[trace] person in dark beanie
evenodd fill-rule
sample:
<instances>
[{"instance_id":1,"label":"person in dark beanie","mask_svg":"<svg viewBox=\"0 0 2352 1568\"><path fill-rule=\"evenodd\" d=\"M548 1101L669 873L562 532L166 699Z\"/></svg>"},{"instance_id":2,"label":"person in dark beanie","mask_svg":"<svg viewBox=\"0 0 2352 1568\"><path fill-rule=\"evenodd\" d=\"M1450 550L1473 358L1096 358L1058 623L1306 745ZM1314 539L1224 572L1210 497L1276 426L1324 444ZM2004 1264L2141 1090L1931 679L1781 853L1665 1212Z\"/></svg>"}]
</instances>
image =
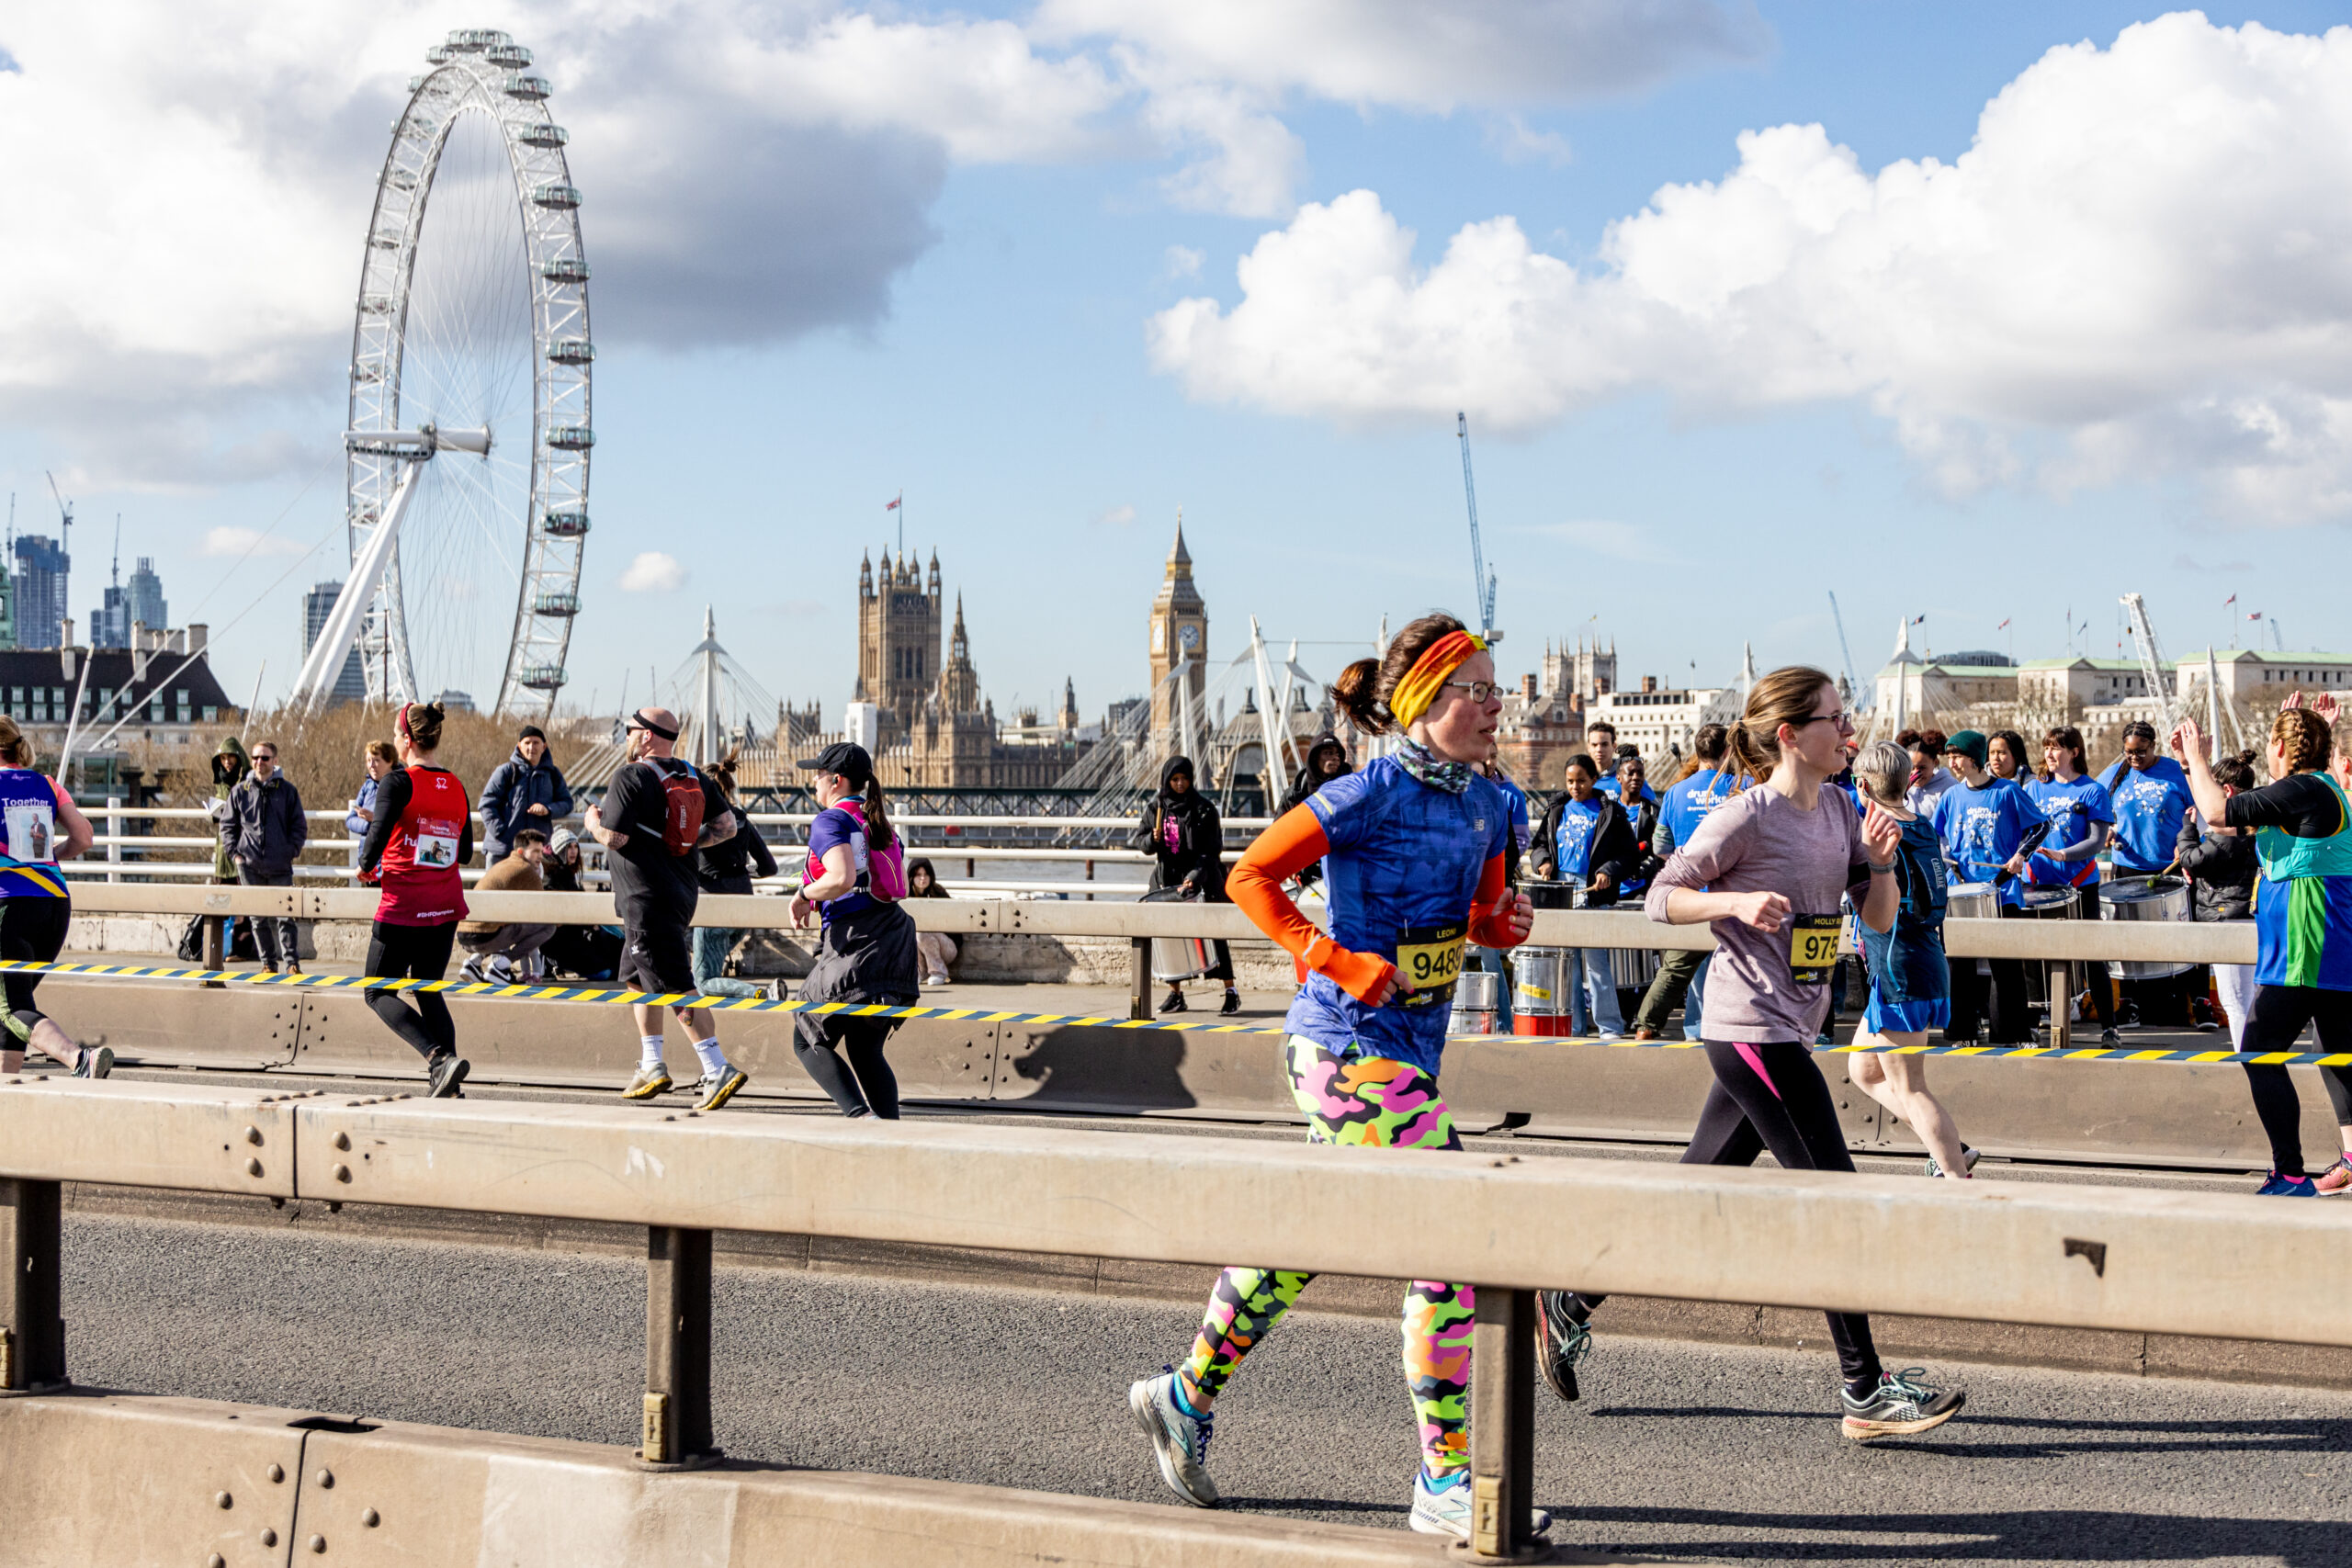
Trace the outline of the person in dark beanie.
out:
<instances>
[{"instance_id":1,"label":"person in dark beanie","mask_svg":"<svg viewBox=\"0 0 2352 1568\"><path fill-rule=\"evenodd\" d=\"M484 825L484 864L493 864L512 852L516 832L526 826L551 835L559 819L572 812L573 801L561 772L550 756L544 732L536 725L526 725L521 728L514 755L493 772L481 792L480 807Z\"/></svg>"}]
</instances>

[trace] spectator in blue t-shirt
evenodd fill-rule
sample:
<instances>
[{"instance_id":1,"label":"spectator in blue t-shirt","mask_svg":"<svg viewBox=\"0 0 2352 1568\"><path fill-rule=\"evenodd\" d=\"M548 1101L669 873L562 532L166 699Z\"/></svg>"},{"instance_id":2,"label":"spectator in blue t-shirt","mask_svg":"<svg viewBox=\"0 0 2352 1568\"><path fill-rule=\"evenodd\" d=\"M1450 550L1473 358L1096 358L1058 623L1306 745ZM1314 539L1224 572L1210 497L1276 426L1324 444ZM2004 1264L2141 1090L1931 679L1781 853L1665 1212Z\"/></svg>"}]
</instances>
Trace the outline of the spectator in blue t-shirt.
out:
<instances>
[{"instance_id":1,"label":"spectator in blue t-shirt","mask_svg":"<svg viewBox=\"0 0 2352 1568\"><path fill-rule=\"evenodd\" d=\"M2182 765L2161 753L2154 726L2137 721L2124 729L2123 756L2098 780L2109 795L2114 821L2112 863L2117 874L2155 875L2173 866L2181 826L2194 801Z\"/></svg>"},{"instance_id":2,"label":"spectator in blue t-shirt","mask_svg":"<svg viewBox=\"0 0 2352 1568\"><path fill-rule=\"evenodd\" d=\"M1639 857L1623 807L1598 790L1598 769L1593 758L1581 754L1570 758L1565 769L1566 794L1551 807L1533 839L1533 853L1539 871L1582 888L1584 908L1606 908L1617 903L1621 883L1637 867ZM1573 972L1570 987L1572 1026L1577 1033L1597 1032L1605 1040L1623 1038L1624 1029L1609 949L1570 949Z\"/></svg>"},{"instance_id":3,"label":"spectator in blue t-shirt","mask_svg":"<svg viewBox=\"0 0 2352 1568\"><path fill-rule=\"evenodd\" d=\"M2029 864L2030 880L2039 886L2065 886L2077 889L2079 919L2098 919L2098 852L2106 842L2115 818L2106 788L2086 774L2085 744L2076 727L2061 725L2046 731L2043 739L2044 771L2026 790L2049 824L2049 833ZM2114 994L2103 964L2088 964L2088 987L2104 1044L2120 1043L2114 1025ZM2071 1000L2061 996L2051 1000L2053 1016Z\"/></svg>"},{"instance_id":4,"label":"spectator in blue t-shirt","mask_svg":"<svg viewBox=\"0 0 2352 1568\"><path fill-rule=\"evenodd\" d=\"M1937 797L1931 822L1957 883L1997 885L2004 913L2021 905L2022 849L2028 836L2042 825L2043 818L2021 787L1986 771L1988 739L1979 732L1966 729L1949 738L1944 760L1955 784ZM2026 1043L2030 1034L2022 960L1989 960L1994 1043ZM1986 975L1979 972L1980 960L1962 957L1952 962L1951 980L1951 1016L1944 1030L1948 1044L1973 1042L1986 1011Z\"/></svg>"},{"instance_id":5,"label":"spectator in blue t-shirt","mask_svg":"<svg viewBox=\"0 0 2352 1568\"><path fill-rule=\"evenodd\" d=\"M1514 886L1532 839L1527 794L1505 773L1498 761L1491 759L1479 766L1479 771L1500 790L1509 807L1511 837L1506 853L1507 882ZM1492 973L1497 976L1497 996L1494 1015L1497 1032L1510 1033L1513 1026L1511 997L1514 976L1507 953L1474 942L1469 944L1464 967Z\"/></svg>"}]
</instances>

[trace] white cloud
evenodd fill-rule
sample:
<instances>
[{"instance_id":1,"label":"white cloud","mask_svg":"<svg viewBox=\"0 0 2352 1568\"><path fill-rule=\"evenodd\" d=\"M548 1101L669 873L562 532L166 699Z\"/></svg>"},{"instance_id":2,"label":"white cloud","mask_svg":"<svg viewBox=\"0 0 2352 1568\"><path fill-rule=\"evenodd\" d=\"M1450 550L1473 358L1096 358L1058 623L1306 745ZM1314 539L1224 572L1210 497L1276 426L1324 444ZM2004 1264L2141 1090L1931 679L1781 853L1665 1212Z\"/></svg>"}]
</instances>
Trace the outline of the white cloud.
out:
<instances>
[{"instance_id":1,"label":"white cloud","mask_svg":"<svg viewBox=\"0 0 2352 1568\"><path fill-rule=\"evenodd\" d=\"M664 552L651 551L637 554L619 578L617 585L622 591L631 592L663 593L673 592L684 586L687 576L685 567L675 558Z\"/></svg>"},{"instance_id":2,"label":"white cloud","mask_svg":"<svg viewBox=\"0 0 2352 1568\"><path fill-rule=\"evenodd\" d=\"M1276 94L1296 89L1336 101L1444 112L1459 107L1564 104L1634 93L1678 71L1760 57L1771 37L1748 0L1451 0L1442 6L1405 0L1044 0L1034 27L1041 38L1114 38L1161 62L1162 69Z\"/></svg>"},{"instance_id":3,"label":"white cloud","mask_svg":"<svg viewBox=\"0 0 2352 1568\"><path fill-rule=\"evenodd\" d=\"M1573 162L1573 146L1566 136L1529 127L1521 116L1515 113L1489 118L1484 141L1488 150L1506 163L1517 164L1542 164L1556 168L1566 166Z\"/></svg>"},{"instance_id":4,"label":"white cloud","mask_svg":"<svg viewBox=\"0 0 2352 1568\"><path fill-rule=\"evenodd\" d=\"M199 553L209 558L244 558L250 555L266 556L302 556L314 548L297 540L243 526L224 525L209 528L204 536Z\"/></svg>"},{"instance_id":5,"label":"white cloud","mask_svg":"<svg viewBox=\"0 0 2352 1568\"><path fill-rule=\"evenodd\" d=\"M1127 526L1135 521L1136 510L1132 504L1121 504L1107 508L1089 519L1093 525L1110 526Z\"/></svg>"},{"instance_id":6,"label":"white cloud","mask_svg":"<svg viewBox=\"0 0 2352 1568\"><path fill-rule=\"evenodd\" d=\"M1462 406L1497 428L1532 431L1616 393L1660 389L1699 412L1857 399L1887 419L1912 457L1953 492L2011 480L2063 489L2172 470L2201 475L2221 509L2248 520L2290 523L2352 512L2352 28L2315 38L2214 26L2189 13L2127 28L2109 50L2085 44L2052 50L1985 106L1973 147L1954 162L1902 161L1870 175L1820 127L1789 125L1741 135L1738 167L1717 183L1664 186L1643 211L1611 225L1590 269L1538 252L1509 216L1464 226L1433 265L1416 265L1413 236L1366 190L1306 209L1240 262L1238 304L1188 299L1151 321L1153 360L1195 396L1354 423L1443 419Z\"/></svg>"},{"instance_id":7,"label":"white cloud","mask_svg":"<svg viewBox=\"0 0 2352 1568\"><path fill-rule=\"evenodd\" d=\"M1204 253L1198 249L1179 244L1168 247L1165 259L1165 275L1171 278L1197 277L1206 259Z\"/></svg>"},{"instance_id":8,"label":"white cloud","mask_svg":"<svg viewBox=\"0 0 2352 1568\"><path fill-rule=\"evenodd\" d=\"M1641 85L1669 71L1752 55L1765 35L1744 0L1487 0L1432 10L1393 1L1244 6L1238 0L1059 0L1023 21L820 0L400 0L360 6L271 0L122 0L113 6L16 6L0 62L0 180L9 220L0 238L0 417L62 437L96 483L170 487L251 479L301 461L286 430L339 429L356 266L388 132L428 48L453 27L498 26L534 51L570 142L601 338L683 347L755 344L828 326L869 326L888 313L891 286L938 238L929 214L953 166L1114 158L1175 162L1161 186L1177 207L1246 215L1287 217L1306 156L1282 115L1300 96L1428 111L1560 103Z\"/></svg>"}]
</instances>

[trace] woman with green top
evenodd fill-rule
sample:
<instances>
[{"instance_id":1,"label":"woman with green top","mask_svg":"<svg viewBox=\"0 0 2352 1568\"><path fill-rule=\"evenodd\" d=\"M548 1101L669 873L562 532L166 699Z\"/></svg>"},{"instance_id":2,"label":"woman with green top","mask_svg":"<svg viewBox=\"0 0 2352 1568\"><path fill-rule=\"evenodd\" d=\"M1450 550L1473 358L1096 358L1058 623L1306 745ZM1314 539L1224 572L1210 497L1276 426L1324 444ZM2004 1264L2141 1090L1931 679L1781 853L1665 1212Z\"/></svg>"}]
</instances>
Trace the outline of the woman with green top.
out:
<instances>
[{"instance_id":1,"label":"woman with green top","mask_svg":"<svg viewBox=\"0 0 2352 1568\"><path fill-rule=\"evenodd\" d=\"M2271 727L2267 759L2272 782L2257 789L2228 794L2217 779L2199 725L2186 720L2172 734L2170 747L2187 771L2199 814L2210 825L2254 829L2258 873L2253 906L2257 936L2256 994L2241 1048L2247 1054L2290 1052L2306 1025L2315 1025L2323 1052L2352 1052L2352 803L2327 771L2332 750L2332 726L2318 714L2299 705L2281 710ZM2259 1118L2272 1147L2273 1168L2259 1195L2317 1196L2301 1153L2301 1103L2286 1066L2250 1062L2243 1064ZM2352 1128L2352 1077L2336 1066L2318 1067L2340 1129Z\"/></svg>"}]
</instances>

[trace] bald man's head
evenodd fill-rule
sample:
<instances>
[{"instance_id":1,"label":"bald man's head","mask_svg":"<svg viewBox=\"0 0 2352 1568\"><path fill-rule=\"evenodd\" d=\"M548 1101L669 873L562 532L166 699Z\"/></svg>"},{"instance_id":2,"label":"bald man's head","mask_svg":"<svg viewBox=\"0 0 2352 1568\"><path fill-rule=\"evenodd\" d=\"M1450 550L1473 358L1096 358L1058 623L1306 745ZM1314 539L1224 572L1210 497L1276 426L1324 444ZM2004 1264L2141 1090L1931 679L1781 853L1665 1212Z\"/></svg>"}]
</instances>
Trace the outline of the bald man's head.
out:
<instances>
[{"instance_id":1,"label":"bald man's head","mask_svg":"<svg viewBox=\"0 0 2352 1568\"><path fill-rule=\"evenodd\" d=\"M638 710L631 717L628 727L636 739L636 755L663 757L672 755L676 737L680 729L680 721L671 711L661 707L647 707Z\"/></svg>"}]
</instances>

